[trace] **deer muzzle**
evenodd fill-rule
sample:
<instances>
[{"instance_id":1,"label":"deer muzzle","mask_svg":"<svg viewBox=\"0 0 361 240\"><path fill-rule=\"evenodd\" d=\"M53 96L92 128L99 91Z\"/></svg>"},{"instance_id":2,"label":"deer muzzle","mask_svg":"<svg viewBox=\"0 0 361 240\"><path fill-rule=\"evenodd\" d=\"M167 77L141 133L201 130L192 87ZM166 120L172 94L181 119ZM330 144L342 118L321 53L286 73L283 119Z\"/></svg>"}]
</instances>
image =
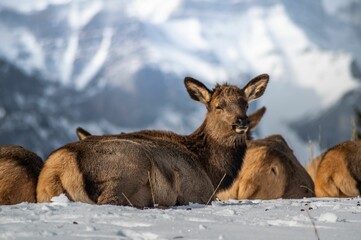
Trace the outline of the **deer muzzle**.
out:
<instances>
[{"instance_id":1,"label":"deer muzzle","mask_svg":"<svg viewBox=\"0 0 361 240\"><path fill-rule=\"evenodd\" d=\"M244 134L248 131L250 122L248 118L246 117L239 117L241 118L237 118L237 119L232 125L233 130L238 134Z\"/></svg>"}]
</instances>

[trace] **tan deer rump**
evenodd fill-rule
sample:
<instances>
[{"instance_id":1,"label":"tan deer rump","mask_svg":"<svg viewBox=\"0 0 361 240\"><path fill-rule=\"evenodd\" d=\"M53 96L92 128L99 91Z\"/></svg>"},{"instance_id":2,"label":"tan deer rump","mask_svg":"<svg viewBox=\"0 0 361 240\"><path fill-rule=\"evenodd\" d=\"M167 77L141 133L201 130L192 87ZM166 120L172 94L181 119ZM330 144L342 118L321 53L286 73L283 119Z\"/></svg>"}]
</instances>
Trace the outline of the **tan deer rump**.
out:
<instances>
[{"instance_id":1,"label":"tan deer rump","mask_svg":"<svg viewBox=\"0 0 361 240\"><path fill-rule=\"evenodd\" d=\"M0 204L15 204L23 202L36 202L36 187L39 174L43 165L41 158L34 153L27 150L19 146L1 146L0 149Z\"/></svg>"},{"instance_id":2,"label":"tan deer rump","mask_svg":"<svg viewBox=\"0 0 361 240\"><path fill-rule=\"evenodd\" d=\"M315 159L309 164L308 169L309 172L315 172L314 180L315 182L315 191L317 197L354 197L360 195L361 181L361 141L346 141L331 148L321 156Z\"/></svg>"}]
</instances>

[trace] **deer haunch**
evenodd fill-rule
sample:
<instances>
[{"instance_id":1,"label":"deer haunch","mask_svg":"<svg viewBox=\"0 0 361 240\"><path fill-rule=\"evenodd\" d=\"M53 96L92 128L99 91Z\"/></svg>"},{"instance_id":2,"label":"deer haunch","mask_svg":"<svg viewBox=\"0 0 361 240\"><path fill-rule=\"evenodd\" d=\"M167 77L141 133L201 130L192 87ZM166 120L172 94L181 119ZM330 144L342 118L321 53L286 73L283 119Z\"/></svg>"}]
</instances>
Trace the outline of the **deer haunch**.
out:
<instances>
[{"instance_id":1,"label":"deer haunch","mask_svg":"<svg viewBox=\"0 0 361 240\"><path fill-rule=\"evenodd\" d=\"M346 141L331 148L322 155L315 159L308 165L307 170L313 178L315 183L315 192L317 197L353 197L360 196L361 190L361 141Z\"/></svg>"},{"instance_id":2,"label":"deer haunch","mask_svg":"<svg viewBox=\"0 0 361 240\"><path fill-rule=\"evenodd\" d=\"M0 146L0 205L9 204L15 204L23 202L36 202L36 188L40 172L43 165L41 158L34 153L19 146Z\"/></svg>"}]
</instances>

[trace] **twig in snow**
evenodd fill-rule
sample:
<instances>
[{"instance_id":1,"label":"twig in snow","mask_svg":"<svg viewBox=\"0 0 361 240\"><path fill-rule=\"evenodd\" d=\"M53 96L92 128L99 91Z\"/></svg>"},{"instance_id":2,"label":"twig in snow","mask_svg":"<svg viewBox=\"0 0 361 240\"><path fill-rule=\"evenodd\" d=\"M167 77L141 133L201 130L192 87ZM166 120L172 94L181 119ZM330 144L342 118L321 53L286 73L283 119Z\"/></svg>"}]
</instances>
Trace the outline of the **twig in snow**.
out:
<instances>
[{"instance_id":1,"label":"twig in snow","mask_svg":"<svg viewBox=\"0 0 361 240\"><path fill-rule=\"evenodd\" d=\"M307 189L314 194L316 193L311 189L308 187L304 185L300 185L301 188L303 188Z\"/></svg>"},{"instance_id":2,"label":"twig in snow","mask_svg":"<svg viewBox=\"0 0 361 240\"><path fill-rule=\"evenodd\" d=\"M153 207L155 207L158 205L155 203L155 199L152 185L150 173L148 170L148 176L149 182L151 193L153 203Z\"/></svg>"},{"instance_id":3,"label":"twig in snow","mask_svg":"<svg viewBox=\"0 0 361 240\"><path fill-rule=\"evenodd\" d=\"M133 205L123 192L122 193L122 194L127 201L130 205L131 207L135 207Z\"/></svg>"},{"instance_id":4,"label":"twig in snow","mask_svg":"<svg viewBox=\"0 0 361 240\"><path fill-rule=\"evenodd\" d=\"M221 179L218 185L215 189L214 191L207 202L206 206L207 205L208 205L216 192L220 186L222 182L226 176L226 172Z\"/></svg>"}]
</instances>

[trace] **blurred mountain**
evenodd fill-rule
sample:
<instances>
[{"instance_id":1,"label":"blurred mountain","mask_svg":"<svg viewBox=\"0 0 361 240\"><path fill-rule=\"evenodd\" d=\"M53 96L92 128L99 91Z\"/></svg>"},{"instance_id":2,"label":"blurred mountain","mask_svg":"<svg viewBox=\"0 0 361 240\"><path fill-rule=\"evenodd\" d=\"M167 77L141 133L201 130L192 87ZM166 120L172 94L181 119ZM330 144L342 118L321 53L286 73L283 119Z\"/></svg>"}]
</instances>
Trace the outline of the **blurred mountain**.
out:
<instances>
[{"instance_id":1,"label":"blurred mountain","mask_svg":"<svg viewBox=\"0 0 361 240\"><path fill-rule=\"evenodd\" d=\"M329 148L337 144L341 141L351 140L353 128L356 127L356 110L360 110L361 96L361 91L360 89L354 90L347 93L335 104L329 108L311 118L306 118L300 121L300 120L290 124L292 128L296 130L300 137L306 142L311 139L324 150Z\"/></svg>"},{"instance_id":2,"label":"blurred mountain","mask_svg":"<svg viewBox=\"0 0 361 240\"><path fill-rule=\"evenodd\" d=\"M0 134L0 144L16 144L21 145L40 153L46 155L56 148L76 139L75 130L78 126L83 126L96 133L113 133L120 132L119 126L128 127L142 127L147 126L156 121L157 115L165 106L177 108L184 113L190 112L191 108L172 98L186 99L186 94L172 90L177 84L172 81L172 76L163 75L151 69L145 68L138 72L138 75L134 76L137 89L136 93L130 94L120 88L112 88L108 86L101 87L95 91L87 88L83 91L78 91L73 88L61 84L57 82L45 81L36 76L28 76L16 67L0 59ZM154 87L160 96L149 94L149 89ZM132 110L147 105L141 112ZM187 126L187 120L183 125Z\"/></svg>"},{"instance_id":3,"label":"blurred mountain","mask_svg":"<svg viewBox=\"0 0 361 240\"><path fill-rule=\"evenodd\" d=\"M360 1L303 0L299 1L273 0L232 0L219 2L215 0L134 1L92 0L87 1L51 0L23 1L2 0L0 4L0 34L2 38L0 46L0 144L20 144L44 156L67 142L76 140L74 131L77 126L82 126L97 134L136 130L146 128L159 128L173 130L180 133L189 133L202 121L205 111L201 105L194 102L188 97L183 85L183 79L187 74L205 82L210 88L216 82L229 82L241 85L256 75L265 72L271 75L270 85L265 97L251 105L251 111L265 104L268 110L259 130L261 136L277 133L285 135L299 156L304 159L306 150L303 141L318 135L307 133L311 126L304 123L322 127L322 132L335 132L328 137L336 141L341 140L349 131L347 121L341 121L342 125L328 125L327 112L338 107L333 116L352 113L336 112L342 110L342 96L359 87L361 45Z\"/></svg>"},{"instance_id":4,"label":"blurred mountain","mask_svg":"<svg viewBox=\"0 0 361 240\"><path fill-rule=\"evenodd\" d=\"M324 0L317 3L317 1L283 1L291 13L292 18L317 45L327 49L336 49L339 51L351 52L353 58L349 67L350 72L353 78L357 81L361 81L361 15L361 1L355 1L351 0L341 1ZM355 125L355 110L361 109L361 90L359 85L349 91L345 91L342 97L331 105L309 114L302 119L297 119L290 122L290 126L304 142L311 140L323 150L324 150L343 141L351 139L352 132ZM309 17L310 10L314 12L313 17ZM339 78L338 81L342 82L344 78ZM330 79L329 84L332 84Z\"/></svg>"}]
</instances>

